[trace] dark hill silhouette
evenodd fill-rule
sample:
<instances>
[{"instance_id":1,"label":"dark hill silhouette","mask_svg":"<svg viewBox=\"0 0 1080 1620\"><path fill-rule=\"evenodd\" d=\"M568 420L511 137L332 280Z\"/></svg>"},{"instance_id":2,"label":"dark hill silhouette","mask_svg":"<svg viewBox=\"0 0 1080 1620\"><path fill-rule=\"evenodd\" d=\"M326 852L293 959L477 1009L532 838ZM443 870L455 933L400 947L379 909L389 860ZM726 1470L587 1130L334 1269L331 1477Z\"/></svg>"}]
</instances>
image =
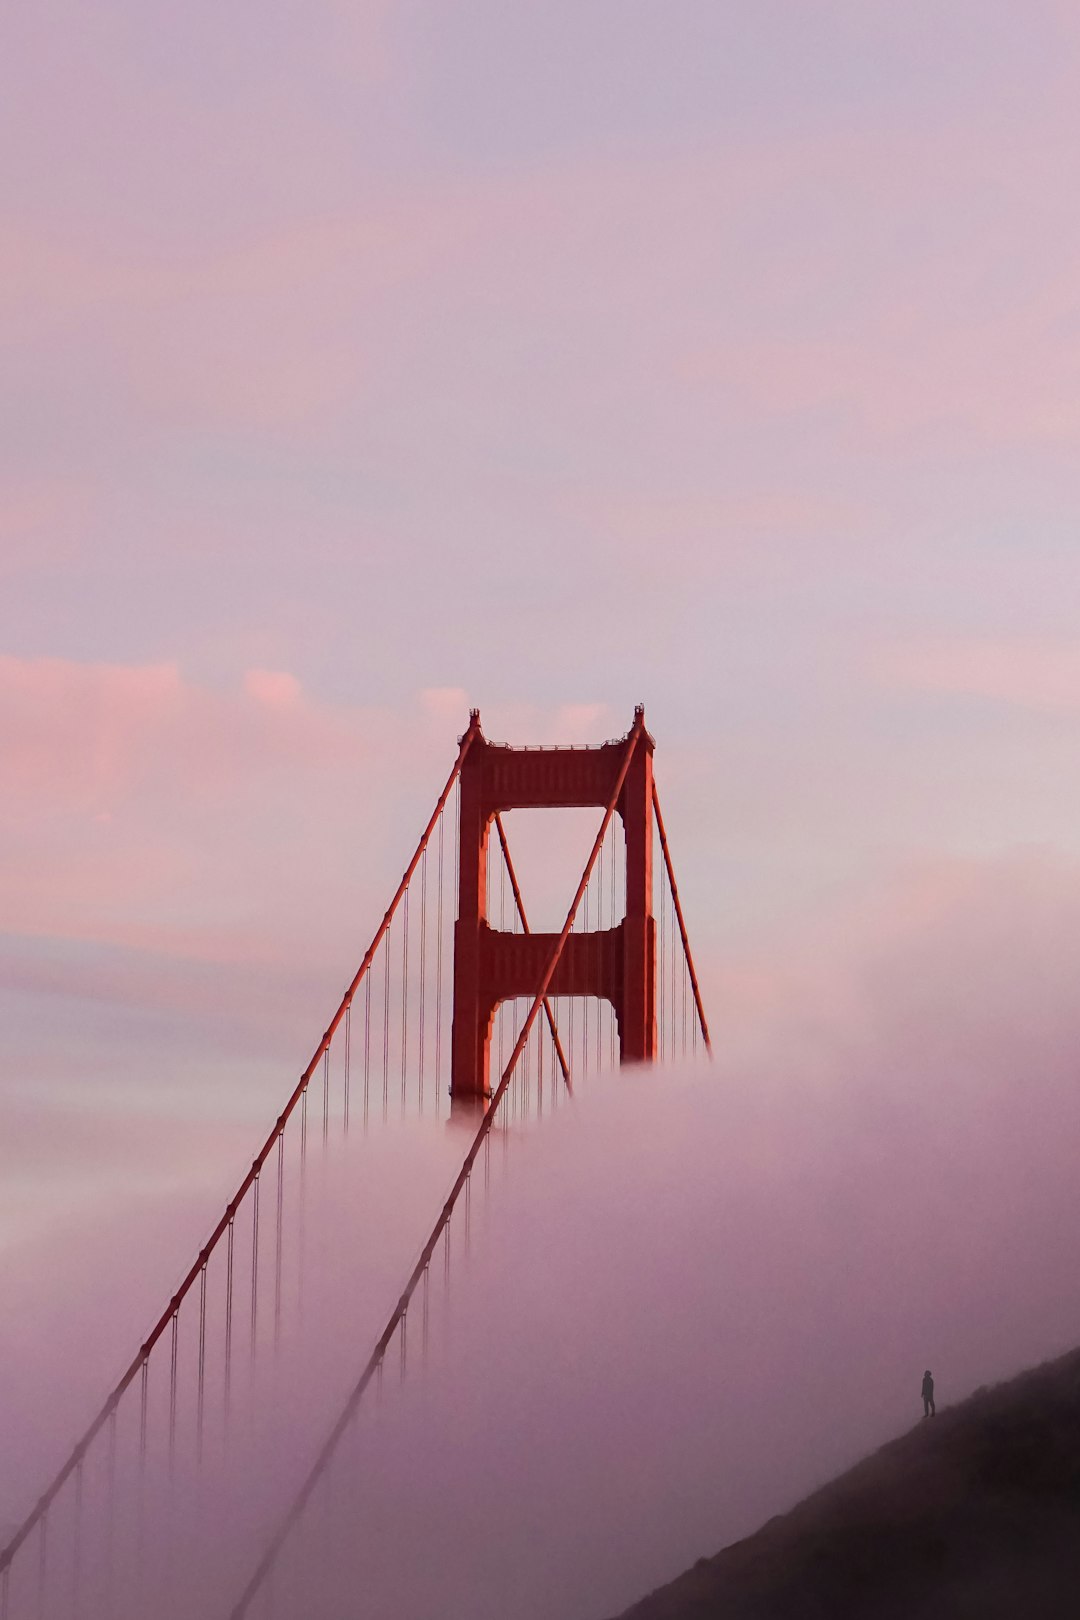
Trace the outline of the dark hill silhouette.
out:
<instances>
[{"instance_id":1,"label":"dark hill silhouette","mask_svg":"<svg viewBox=\"0 0 1080 1620\"><path fill-rule=\"evenodd\" d=\"M1080 1349L919 1421L917 1426L746 1539L705 1560L627 1611L621 1620L1053 1620L1080 1617Z\"/></svg>"}]
</instances>

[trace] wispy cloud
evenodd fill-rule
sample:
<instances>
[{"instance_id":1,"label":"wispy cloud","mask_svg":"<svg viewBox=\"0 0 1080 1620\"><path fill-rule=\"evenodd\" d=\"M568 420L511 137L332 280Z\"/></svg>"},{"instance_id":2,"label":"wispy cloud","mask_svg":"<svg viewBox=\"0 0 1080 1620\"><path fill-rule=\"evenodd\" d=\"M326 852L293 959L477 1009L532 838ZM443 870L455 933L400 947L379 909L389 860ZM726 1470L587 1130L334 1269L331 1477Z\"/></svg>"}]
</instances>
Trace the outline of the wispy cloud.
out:
<instances>
[{"instance_id":1,"label":"wispy cloud","mask_svg":"<svg viewBox=\"0 0 1080 1620\"><path fill-rule=\"evenodd\" d=\"M896 645L876 653L873 660L880 677L887 682L926 694L974 697L1009 707L1054 713L1070 713L1080 709L1080 643L1030 639L956 638Z\"/></svg>"}]
</instances>

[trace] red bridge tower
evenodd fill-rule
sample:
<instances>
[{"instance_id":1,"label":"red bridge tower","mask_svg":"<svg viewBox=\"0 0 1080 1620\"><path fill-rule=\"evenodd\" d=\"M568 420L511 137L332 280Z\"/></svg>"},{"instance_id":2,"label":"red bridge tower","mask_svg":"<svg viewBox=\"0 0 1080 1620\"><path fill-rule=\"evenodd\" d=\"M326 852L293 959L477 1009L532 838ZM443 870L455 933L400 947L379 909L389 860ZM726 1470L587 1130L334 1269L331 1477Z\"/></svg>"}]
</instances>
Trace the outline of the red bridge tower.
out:
<instances>
[{"instance_id":1,"label":"red bridge tower","mask_svg":"<svg viewBox=\"0 0 1080 1620\"><path fill-rule=\"evenodd\" d=\"M535 996L559 937L548 933L514 934L492 928L487 919L488 838L495 814L515 808L608 807L630 748L633 752L615 808L622 820L625 838L626 906L624 919L614 928L569 935L548 990L551 997L590 996L608 999L616 1013L622 1063L654 1060L657 1049L656 996L656 926L652 913L653 739L643 726L640 706L628 737L594 747L515 747L488 742L480 729L479 710L470 712L471 740L460 769L460 849L458 914L455 926L451 1096L460 1100L490 1097L489 1046L495 1012L503 999Z\"/></svg>"}]
</instances>

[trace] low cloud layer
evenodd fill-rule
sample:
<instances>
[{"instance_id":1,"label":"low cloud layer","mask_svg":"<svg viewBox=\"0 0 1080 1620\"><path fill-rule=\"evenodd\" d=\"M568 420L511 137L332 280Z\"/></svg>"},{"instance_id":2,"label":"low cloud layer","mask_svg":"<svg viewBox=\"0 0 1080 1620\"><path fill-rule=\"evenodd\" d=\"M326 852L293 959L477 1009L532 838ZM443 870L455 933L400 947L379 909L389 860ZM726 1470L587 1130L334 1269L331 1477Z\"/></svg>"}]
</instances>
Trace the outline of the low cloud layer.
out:
<instances>
[{"instance_id":1,"label":"low cloud layer","mask_svg":"<svg viewBox=\"0 0 1080 1620\"><path fill-rule=\"evenodd\" d=\"M1080 883L1060 865L1033 858L996 868L950 870L867 906L756 999L715 1014L718 1063L690 1074L661 1069L612 1076L492 1154L489 1191L474 1189L469 1256L456 1227L449 1295L433 1277L429 1363L421 1372L414 1314L408 1378L399 1389L393 1356L382 1398L346 1442L304 1536L281 1567L279 1596L302 1584L308 1614L329 1617L361 1590L371 1611L398 1620L564 1614L599 1620L697 1557L748 1531L849 1461L918 1419L921 1370L932 1366L943 1404L1080 1340L1080 1315L1067 1282L1075 1269L1075 1153L1080 1134L1080 1034L1064 946L1080 929ZM337 1165L313 1240L310 1311L274 1423L245 1440L247 1461L213 1511L199 1576L224 1603L303 1471L362 1359L446 1182L462 1142L422 1124L373 1135ZM92 1325L96 1308L89 1284L76 1285L70 1303ZM240 1536L229 1552L214 1537L230 1524Z\"/></svg>"}]
</instances>

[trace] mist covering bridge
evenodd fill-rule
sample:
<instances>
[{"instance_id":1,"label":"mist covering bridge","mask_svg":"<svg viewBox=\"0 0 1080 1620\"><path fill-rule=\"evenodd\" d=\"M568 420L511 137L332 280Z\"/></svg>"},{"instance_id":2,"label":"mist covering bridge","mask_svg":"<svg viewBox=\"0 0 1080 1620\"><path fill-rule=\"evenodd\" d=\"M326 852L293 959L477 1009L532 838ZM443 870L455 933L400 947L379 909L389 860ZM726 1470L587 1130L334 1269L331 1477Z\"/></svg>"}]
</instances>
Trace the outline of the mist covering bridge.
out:
<instances>
[{"instance_id":1,"label":"mist covering bridge","mask_svg":"<svg viewBox=\"0 0 1080 1620\"><path fill-rule=\"evenodd\" d=\"M627 736L595 746L522 748L488 742L473 710L453 766L388 908L315 1051L209 1236L109 1396L0 1553L0 1620L141 1620L147 1616L241 1617L323 1613L305 1597L348 1498L348 1478L389 1369L398 1383L433 1353L437 1297L448 1294L455 1257L468 1250L475 1197L488 1195L493 1141L502 1151L600 1069L709 1051L709 1035L653 772L654 744L639 706ZM384 1210L355 1212L353 1200L381 1136L403 1121L433 1127L424 1149L432 1188L428 1230L411 1236L402 1285L352 1301L347 1286L350 1237L378 1244L390 1224ZM591 847L558 932L532 930L504 819L512 811L576 807L600 812ZM268 1438L302 1416L316 1424L295 1477L278 1478ZM332 1341L307 1329L319 1315L316 1255L322 1243L344 1267L332 1290ZM326 1614L366 1613L362 1546L355 1547L355 1578Z\"/></svg>"}]
</instances>

